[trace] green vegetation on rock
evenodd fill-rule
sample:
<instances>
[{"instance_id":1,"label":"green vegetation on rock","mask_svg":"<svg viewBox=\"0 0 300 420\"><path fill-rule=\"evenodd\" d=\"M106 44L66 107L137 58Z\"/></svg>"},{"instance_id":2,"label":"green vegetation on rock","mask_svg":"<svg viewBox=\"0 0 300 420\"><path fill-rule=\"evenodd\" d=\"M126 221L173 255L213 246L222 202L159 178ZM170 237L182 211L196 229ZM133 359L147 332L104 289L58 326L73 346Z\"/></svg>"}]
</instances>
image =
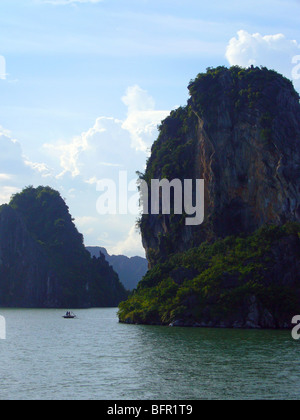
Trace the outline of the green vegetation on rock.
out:
<instances>
[{"instance_id":1,"label":"green vegetation on rock","mask_svg":"<svg viewBox=\"0 0 300 420\"><path fill-rule=\"evenodd\" d=\"M139 176L149 184L152 179L205 179L205 221L199 226L185 226L185 215L145 214L138 220L150 269L128 301L120 303L119 317L121 322L189 326L252 328L289 328L294 315L300 313L300 243L299 239L300 205L300 112L299 95L295 90L291 81L272 70L252 66L246 69L236 66L229 68L224 67L209 68L189 83L190 98L186 106L174 111L161 124L158 139L153 145L145 173ZM150 189L147 202L151 203Z\"/></svg>"},{"instance_id":2,"label":"green vegetation on rock","mask_svg":"<svg viewBox=\"0 0 300 420\"><path fill-rule=\"evenodd\" d=\"M229 68L222 66L215 68L208 68L205 73L201 73L188 85L190 97L186 106L173 111L162 123L159 129L159 135L152 148L145 172L139 176L150 185L152 179L205 179L205 219L202 225L191 227L185 226L185 215L161 215L145 214L139 220L143 241L150 267L167 260L171 254L199 246L204 242L212 242L232 235L249 234L266 224L280 225L288 221L300 221L300 146L300 111L299 96L291 81L274 71L263 67L250 67L246 69L236 66ZM151 203L151 192L149 188L148 203Z\"/></svg>"},{"instance_id":3,"label":"green vegetation on rock","mask_svg":"<svg viewBox=\"0 0 300 420\"><path fill-rule=\"evenodd\" d=\"M82 235L78 232L66 204L58 192L49 187L40 187L36 188L27 187L20 193L14 195L8 205L0 207L0 229L1 233L0 242L0 304L7 306L93 307L108 306L116 306L127 297L127 293L119 280L118 276L109 265L105 258L92 258L90 254L85 248Z\"/></svg>"},{"instance_id":4,"label":"green vegetation on rock","mask_svg":"<svg viewBox=\"0 0 300 420\"><path fill-rule=\"evenodd\" d=\"M228 237L212 244L204 243L199 247L190 249L186 252L172 255L165 263L159 264L149 271L127 301L120 304L119 315L121 322L169 325L171 322L177 325L222 327L244 327L283 328L289 326L293 316L300 312L300 224L289 223L281 227L275 226L262 227L252 235L239 237ZM251 310L257 313L251 315Z\"/></svg>"}]
</instances>

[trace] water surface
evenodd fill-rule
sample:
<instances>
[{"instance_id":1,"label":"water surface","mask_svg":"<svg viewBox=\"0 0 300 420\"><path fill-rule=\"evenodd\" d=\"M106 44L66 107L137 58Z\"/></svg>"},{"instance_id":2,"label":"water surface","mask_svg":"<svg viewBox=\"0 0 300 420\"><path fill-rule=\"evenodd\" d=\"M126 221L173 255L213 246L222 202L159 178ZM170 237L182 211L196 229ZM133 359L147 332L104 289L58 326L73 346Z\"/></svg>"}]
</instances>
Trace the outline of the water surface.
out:
<instances>
[{"instance_id":1,"label":"water surface","mask_svg":"<svg viewBox=\"0 0 300 420\"><path fill-rule=\"evenodd\" d=\"M66 320L62 318L63 312L58 310L34 310L0 309L0 315L5 316L7 325L7 340L0 340L0 399L21 400L36 399L94 399L111 400L159 399L172 400L225 399L300 399L300 342L292 340L290 332L276 331L223 330L140 326L119 324L116 315L117 309L96 309L75 311L80 319Z\"/></svg>"}]
</instances>

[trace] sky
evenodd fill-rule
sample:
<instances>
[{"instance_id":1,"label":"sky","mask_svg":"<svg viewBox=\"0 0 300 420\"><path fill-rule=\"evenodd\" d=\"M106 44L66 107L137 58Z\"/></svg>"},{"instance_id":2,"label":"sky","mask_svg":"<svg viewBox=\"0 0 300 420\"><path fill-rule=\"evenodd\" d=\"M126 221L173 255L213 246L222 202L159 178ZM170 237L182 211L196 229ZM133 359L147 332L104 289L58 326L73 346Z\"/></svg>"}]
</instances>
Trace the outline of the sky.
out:
<instances>
[{"instance_id":1,"label":"sky","mask_svg":"<svg viewBox=\"0 0 300 420\"><path fill-rule=\"evenodd\" d=\"M172 109L185 105L188 97L188 83L208 67L223 65L263 65L276 70L293 80L296 89L300 92L300 0L254 0L247 2L231 0L210 2L197 0L0 0L0 205L9 202L11 195L30 185L48 185L58 190L66 201L78 229L84 236L86 246L103 246L112 254L136 255L145 256L140 235L135 226L137 216L133 214L99 214L99 201L103 193L99 188L99 180L110 179L119 185L120 173L128 179L128 198L136 199L136 171L144 171L150 149L158 134L157 127Z\"/></svg>"}]
</instances>

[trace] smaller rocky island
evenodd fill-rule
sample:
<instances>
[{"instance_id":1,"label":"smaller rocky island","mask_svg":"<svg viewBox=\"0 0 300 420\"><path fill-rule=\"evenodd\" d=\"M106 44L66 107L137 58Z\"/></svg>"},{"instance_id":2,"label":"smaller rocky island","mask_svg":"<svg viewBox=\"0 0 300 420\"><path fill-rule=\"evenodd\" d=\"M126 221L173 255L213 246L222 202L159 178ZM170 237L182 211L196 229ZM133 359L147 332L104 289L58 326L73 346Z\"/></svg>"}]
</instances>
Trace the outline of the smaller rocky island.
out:
<instances>
[{"instance_id":1,"label":"smaller rocky island","mask_svg":"<svg viewBox=\"0 0 300 420\"><path fill-rule=\"evenodd\" d=\"M83 237L78 231L75 226L66 204L58 192L49 187L41 186L37 188L27 187L20 193L13 196L9 204L0 207L0 307L50 308L64 308L115 307L129 295L120 281L117 274L108 263L103 256L93 259L84 246Z\"/></svg>"}]
</instances>

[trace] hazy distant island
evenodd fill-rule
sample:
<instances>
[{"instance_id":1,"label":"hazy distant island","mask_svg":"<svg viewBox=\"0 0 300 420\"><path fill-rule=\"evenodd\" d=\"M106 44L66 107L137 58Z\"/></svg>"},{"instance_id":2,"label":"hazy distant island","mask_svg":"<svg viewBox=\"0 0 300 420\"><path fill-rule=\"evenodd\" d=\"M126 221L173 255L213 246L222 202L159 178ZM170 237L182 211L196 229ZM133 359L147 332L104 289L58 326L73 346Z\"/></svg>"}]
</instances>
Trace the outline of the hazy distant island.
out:
<instances>
[{"instance_id":1,"label":"hazy distant island","mask_svg":"<svg viewBox=\"0 0 300 420\"><path fill-rule=\"evenodd\" d=\"M158 138L152 148L145 173L139 176L148 183L153 179L205 179L205 220L201 226L185 226L183 215L143 215L139 223L150 269L128 300L119 305L120 322L183 326L251 328L290 328L293 315L300 314L300 115L299 96L290 81L274 71L253 66L247 69L235 66L229 69L225 67L211 68L197 76L189 85L190 98L186 106L173 111L161 124Z\"/></svg>"},{"instance_id":2,"label":"hazy distant island","mask_svg":"<svg viewBox=\"0 0 300 420\"><path fill-rule=\"evenodd\" d=\"M129 257L122 255L109 255L106 249L102 247L92 246L94 247L86 247L92 256L98 258L102 254L104 255L106 260L113 268L117 273L121 282L124 286L126 290L130 290L131 291L135 289L140 281L147 272L148 270L148 263L146 259L138 256L133 257Z\"/></svg>"},{"instance_id":3,"label":"hazy distant island","mask_svg":"<svg viewBox=\"0 0 300 420\"><path fill-rule=\"evenodd\" d=\"M20 193L13 196L9 204L0 206L0 307L70 308L99 307L115 307L129 295L119 279L117 274L101 254L98 258L92 257L83 245L83 236L77 231L66 204L58 192L49 187L40 187L36 188L27 187Z\"/></svg>"}]
</instances>

